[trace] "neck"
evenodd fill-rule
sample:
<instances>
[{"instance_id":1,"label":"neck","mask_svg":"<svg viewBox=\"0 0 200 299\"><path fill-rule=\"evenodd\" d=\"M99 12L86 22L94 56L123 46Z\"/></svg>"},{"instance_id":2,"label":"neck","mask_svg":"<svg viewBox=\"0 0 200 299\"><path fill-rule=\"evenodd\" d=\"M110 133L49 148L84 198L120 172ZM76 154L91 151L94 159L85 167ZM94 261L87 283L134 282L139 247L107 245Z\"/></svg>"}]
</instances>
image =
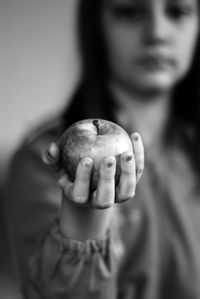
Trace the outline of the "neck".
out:
<instances>
[{"instance_id":1,"label":"neck","mask_svg":"<svg viewBox=\"0 0 200 299\"><path fill-rule=\"evenodd\" d=\"M142 137L144 144L147 148L156 148L160 147L166 127L169 114L170 95L167 93L154 93L142 95L131 93L127 93L124 89L119 86L112 83L110 86L111 91L117 104L118 109L116 111L116 115L119 122L129 133L136 131L140 133Z\"/></svg>"}]
</instances>

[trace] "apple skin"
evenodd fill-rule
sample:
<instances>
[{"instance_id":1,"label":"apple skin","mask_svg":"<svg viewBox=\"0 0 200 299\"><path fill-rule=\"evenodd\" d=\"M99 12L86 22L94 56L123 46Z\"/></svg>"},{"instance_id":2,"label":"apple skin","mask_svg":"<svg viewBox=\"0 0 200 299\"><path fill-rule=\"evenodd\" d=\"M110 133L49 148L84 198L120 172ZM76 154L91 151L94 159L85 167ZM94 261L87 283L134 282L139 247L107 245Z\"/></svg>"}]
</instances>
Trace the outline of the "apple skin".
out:
<instances>
[{"instance_id":1,"label":"apple skin","mask_svg":"<svg viewBox=\"0 0 200 299\"><path fill-rule=\"evenodd\" d=\"M60 164L61 166L67 174L69 179L73 182L75 178L77 166L81 159L85 157L90 157L93 161L94 165L93 166L90 190L92 192L96 190L98 181L100 164L102 159L108 156L115 156L117 162L116 169L115 179L116 185L118 184L121 172L120 167L120 155L126 151L133 151L132 143L130 137L124 129L118 125L112 122L102 119L86 119L77 122L68 127L62 136L59 143L60 151Z\"/></svg>"}]
</instances>

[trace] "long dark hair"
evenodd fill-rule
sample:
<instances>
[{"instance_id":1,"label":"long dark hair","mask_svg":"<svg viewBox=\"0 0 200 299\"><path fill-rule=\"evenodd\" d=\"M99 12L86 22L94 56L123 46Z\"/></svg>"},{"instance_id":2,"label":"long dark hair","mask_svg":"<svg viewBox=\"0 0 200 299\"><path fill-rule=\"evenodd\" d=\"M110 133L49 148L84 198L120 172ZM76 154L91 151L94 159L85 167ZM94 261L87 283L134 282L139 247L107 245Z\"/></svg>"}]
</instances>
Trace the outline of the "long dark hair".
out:
<instances>
[{"instance_id":1,"label":"long dark hair","mask_svg":"<svg viewBox=\"0 0 200 299\"><path fill-rule=\"evenodd\" d=\"M112 97L110 96L105 84L106 80L107 68L103 39L101 32L100 19L100 15L102 0L80 0L78 14L78 26L79 48L82 61L82 75L80 83L71 101L71 105L66 110L63 115L64 120L68 120L70 114L72 122L81 118L92 117L103 117L113 120L112 108ZM171 109L171 124L179 124L183 131L188 132L186 139L190 144L190 148L194 149L193 153L197 151L200 153L200 123L199 119L200 84L200 32L199 34L196 49L191 67L187 75L177 86L174 91Z\"/></svg>"},{"instance_id":2,"label":"long dark hair","mask_svg":"<svg viewBox=\"0 0 200 299\"><path fill-rule=\"evenodd\" d=\"M68 120L75 121L83 117L85 118L90 117L94 118L95 117L111 119L113 118L111 110L112 103L112 99L106 87L106 79L105 77L107 73L106 68L106 57L104 49L104 45L100 25L100 18L101 4L102 0L79 0L78 14L77 18L78 22L77 27L79 52L81 57L81 67L82 73L80 81L70 102L63 114L64 120Z\"/></svg>"}]
</instances>

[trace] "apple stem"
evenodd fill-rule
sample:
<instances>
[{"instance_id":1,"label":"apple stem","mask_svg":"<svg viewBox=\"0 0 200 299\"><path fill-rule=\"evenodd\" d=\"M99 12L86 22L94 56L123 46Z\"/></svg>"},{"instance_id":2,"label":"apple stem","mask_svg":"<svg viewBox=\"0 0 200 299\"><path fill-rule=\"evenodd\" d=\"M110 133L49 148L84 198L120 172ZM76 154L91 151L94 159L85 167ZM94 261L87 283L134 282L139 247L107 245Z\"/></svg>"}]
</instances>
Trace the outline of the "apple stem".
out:
<instances>
[{"instance_id":1,"label":"apple stem","mask_svg":"<svg viewBox=\"0 0 200 299\"><path fill-rule=\"evenodd\" d=\"M103 124L102 124L100 120L93 120L93 123L97 130L97 134L100 135L102 134L102 128L106 126Z\"/></svg>"}]
</instances>

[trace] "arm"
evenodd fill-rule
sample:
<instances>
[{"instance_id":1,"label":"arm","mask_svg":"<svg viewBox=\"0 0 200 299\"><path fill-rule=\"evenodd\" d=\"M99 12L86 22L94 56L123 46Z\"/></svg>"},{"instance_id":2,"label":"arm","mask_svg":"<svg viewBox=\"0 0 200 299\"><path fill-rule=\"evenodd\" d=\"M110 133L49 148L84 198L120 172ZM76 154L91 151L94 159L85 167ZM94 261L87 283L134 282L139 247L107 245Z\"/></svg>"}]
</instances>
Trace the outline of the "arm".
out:
<instances>
[{"instance_id":1,"label":"arm","mask_svg":"<svg viewBox=\"0 0 200 299\"><path fill-rule=\"evenodd\" d=\"M31 146L27 146L21 148L16 154L13 161L10 173L7 191L7 208L9 213L12 226L12 233L19 272L21 280L21 288L26 299L53 298L60 299L65 295L68 298L89 298L89 293L97 295L97 288L105 292L104 298L110 298L116 288L114 286L113 267L111 267L111 252L110 239L107 235L99 240L80 241L64 237L61 232L58 220L61 208L62 196L61 190L43 166L37 150ZM93 279L95 276L99 283ZM90 276L92 279L90 283Z\"/></svg>"},{"instance_id":2,"label":"arm","mask_svg":"<svg viewBox=\"0 0 200 299\"><path fill-rule=\"evenodd\" d=\"M113 248L112 239L107 233L112 213L112 203L108 209L102 210L96 209L90 210L91 217L88 217L88 212L84 214L79 211L87 208L80 204L73 204L74 199L77 199L72 191L73 196L68 201L66 198L70 185L64 180L58 180L64 191L63 202L60 216L60 220L42 239L39 246L35 247L39 236L44 236L45 231L49 228L51 222L56 216L61 207L61 194L44 171L39 167L42 177L38 177L37 170L34 177L32 171L30 178L27 175L38 164L35 159L31 165L29 153L26 160L24 161L25 156L23 152L23 161L19 161L15 166L16 170L21 165L26 168L22 171L21 176L17 175L14 180L18 187L21 181L22 190L25 186L28 192L17 193L15 188L13 189L14 195L18 195L14 205L15 209L18 213L15 217L15 224L22 223L21 227L22 231L17 227L15 227L17 233L18 250L22 252L27 245L29 250L26 253L23 271L24 275L24 283L26 291L26 298L63 298L64 294L68 298L89 298L89 296L97 298L115 298L115 292L116 288L115 284L116 278L115 276L117 264L112 253ZM83 215L82 221L88 228L94 219L92 228L88 235L83 237L83 231L80 222L76 221L78 215ZM23 220L22 216L26 216L27 222L35 230L27 229L26 224ZM56 203L56 207L50 217L50 207L52 202ZM70 215L72 215L74 232L69 228L71 224ZM33 199L36 209L30 209L30 203ZM38 209L42 202L44 205L42 212ZM73 186L73 190L79 190L77 183ZM22 211L17 209L23 202ZM111 187L111 198L114 194ZM97 214L101 215L98 222ZM41 182L42 188L38 188ZM39 225L44 222L46 225ZM98 198L94 196L94 201ZM35 240L31 240L33 235ZM21 256L23 261L23 251ZM36 193L40 190L40 194ZM24 187L24 180L26 183Z\"/></svg>"}]
</instances>

